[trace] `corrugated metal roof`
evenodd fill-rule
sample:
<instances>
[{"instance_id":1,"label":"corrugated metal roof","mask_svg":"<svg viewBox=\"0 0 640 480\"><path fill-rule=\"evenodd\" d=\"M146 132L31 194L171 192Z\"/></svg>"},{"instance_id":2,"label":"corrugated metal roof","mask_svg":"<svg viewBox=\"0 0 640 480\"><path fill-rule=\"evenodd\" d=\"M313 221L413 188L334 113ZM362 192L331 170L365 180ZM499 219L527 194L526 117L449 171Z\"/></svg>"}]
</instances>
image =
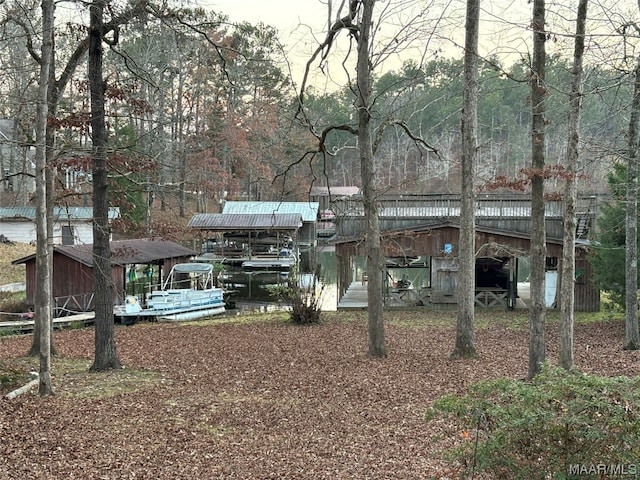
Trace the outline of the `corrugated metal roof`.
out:
<instances>
[{"instance_id":1,"label":"corrugated metal roof","mask_svg":"<svg viewBox=\"0 0 640 480\"><path fill-rule=\"evenodd\" d=\"M220 231L243 230L257 231L274 230L289 230L294 231L301 227L302 218L300 213L238 214L216 213L201 213L193 216L187 226L201 230Z\"/></svg>"},{"instance_id":2,"label":"corrugated metal roof","mask_svg":"<svg viewBox=\"0 0 640 480\"><path fill-rule=\"evenodd\" d=\"M93 220L93 207L53 207L53 215L55 219ZM10 220L21 219L35 221L36 217L36 207L0 207L0 220ZM109 210L109 219L114 219L119 217L119 207L111 207Z\"/></svg>"},{"instance_id":3,"label":"corrugated metal roof","mask_svg":"<svg viewBox=\"0 0 640 480\"><path fill-rule=\"evenodd\" d=\"M297 213L301 215L304 222L316 222L319 208L319 202L257 202L227 201L224 206L222 214L276 214Z\"/></svg>"},{"instance_id":4,"label":"corrugated metal roof","mask_svg":"<svg viewBox=\"0 0 640 480\"><path fill-rule=\"evenodd\" d=\"M165 259L196 256L197 252L174 242L166 240L135 239L131 240L114 241L110 242L111 258L112 265L141 264L153 263ZM92 244L63 246L59 245L54 246L54 251L62 254L88 266L93 266L92 252L93 246ZM11 262L15 264L25 263L36 255L31 255Z\"/></svg>"}]
</instances>

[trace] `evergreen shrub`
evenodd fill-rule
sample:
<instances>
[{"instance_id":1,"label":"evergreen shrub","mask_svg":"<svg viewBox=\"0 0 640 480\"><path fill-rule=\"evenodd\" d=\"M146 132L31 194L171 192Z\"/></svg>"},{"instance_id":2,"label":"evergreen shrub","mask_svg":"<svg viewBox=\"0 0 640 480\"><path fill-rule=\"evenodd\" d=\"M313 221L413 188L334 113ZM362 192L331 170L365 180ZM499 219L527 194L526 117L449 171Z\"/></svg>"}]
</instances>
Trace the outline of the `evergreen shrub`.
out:
<instances>
[{"instance_id":1,"label":"evergreen shrub","mask_svg":"<svg viewBox=\"0 0 640 480\"><path fill-rule=\"evenodd\" d=\"M546 365L532 381L496 380L475 384L465 396L448 395L436 400L427 415L427 420L443 416L451 420L461 432L463 442L448 453L451 460L463 465L469 479L477 472L486 472L491 478L530 479L543 479L636 478L640 476L640 379L624 377L604 377L580 373Z\"/></svg>"}]
</instances>

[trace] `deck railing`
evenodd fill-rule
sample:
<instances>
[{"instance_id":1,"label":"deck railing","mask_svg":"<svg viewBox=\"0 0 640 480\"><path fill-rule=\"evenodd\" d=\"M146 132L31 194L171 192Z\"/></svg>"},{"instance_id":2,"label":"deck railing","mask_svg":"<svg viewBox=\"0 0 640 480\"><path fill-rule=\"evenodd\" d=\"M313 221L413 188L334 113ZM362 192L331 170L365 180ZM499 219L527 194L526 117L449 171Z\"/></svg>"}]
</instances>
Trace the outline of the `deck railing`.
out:
<instances>
[{"instance_id":1,"label":"deck railing","mask_svg":"<svg viewBox=\"0 0 640 480\"><path fill-rule=\"evenodd\" d=\"M94 300L94 292L68 296L55 297L54 302L54 306L53 317L55 318L62 317L79 313L93 311L95 307Z\"/></svg>"},{"instance_id":2,"label":"deck railing","mask_svg":"<svg viewBox=\"0 0 640 480\"><path fill-rule=\"evenodd\" d=\"M380 218L448 218L460 216L460 195L454 194L407 194L405 195L388 195L381 197L378 203ZM476 196L476 217L499 218L511 217L516 218L529 218L531 214L531 199L530 195L481 194ZM364 209L361 196L339 198L334 203L334 209L337 217L364 217ZM577 214L595 214L603 195L586 195L577 198ZM564 213L564 202L560 200L547 200L545 204L545 217L550 218L562 218Z\"/></svg>"}]
</instances>

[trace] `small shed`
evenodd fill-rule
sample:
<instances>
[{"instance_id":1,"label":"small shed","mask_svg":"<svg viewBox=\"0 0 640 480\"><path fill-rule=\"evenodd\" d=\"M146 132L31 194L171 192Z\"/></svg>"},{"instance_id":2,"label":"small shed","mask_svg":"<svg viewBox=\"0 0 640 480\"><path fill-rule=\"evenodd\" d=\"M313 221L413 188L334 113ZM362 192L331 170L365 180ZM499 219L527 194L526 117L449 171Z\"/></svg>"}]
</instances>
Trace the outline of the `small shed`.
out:
<instances>
[{"instance_id":1,"label":"small shed","mask_svg":"<svg viewBox=\"0 0 640 480\"><path fill-rule=\"evenodd\" d=\"M66 246L55 245L53 255L53 290L55 317L80 311L92 311L94 307L93 300L94 293L92 244ZM135 265L157 265L158 276L157 283L160 283L176 263L188 262L197 252L171 241L150 239L135 239L110 242L114 304L122 303L128 276ZM11 262L15 264L26 264L26 306L33 309L35 301L35 254Z\"/></svg>"},{"instance_id":2,"label":"small shed","mask_svg":"<svg viewBox=\"0 0 640 480\"><path fill-rule=\"evenodd\" d=\"M93 207L54 207L53 212L53 245L74 245L91 244L93 240ZM0 207L0 229L5 237L12 241L26 243L36 242L36 207ZM119 210L116 206L109 209L109 222L119 217Z\"/></svg>"}]
</instances>

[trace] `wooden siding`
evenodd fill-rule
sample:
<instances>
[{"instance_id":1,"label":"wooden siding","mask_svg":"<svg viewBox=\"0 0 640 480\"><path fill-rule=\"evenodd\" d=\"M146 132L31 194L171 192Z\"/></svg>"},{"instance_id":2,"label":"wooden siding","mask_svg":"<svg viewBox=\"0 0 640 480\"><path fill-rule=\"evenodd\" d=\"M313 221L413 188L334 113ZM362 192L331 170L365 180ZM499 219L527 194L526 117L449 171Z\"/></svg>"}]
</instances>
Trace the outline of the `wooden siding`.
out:
<instances>
[{"instance_id":1,"label":"wooden siding","mask_svg":"<svg viewBox=\"0 0 640 480\"><path fill-rule=\"evenodd\" d=\"M431 289L432 303L436 304L457 303L458 299L458 273L459 267L457 258L451 257L433 257L431 260Z\"/></svg>"},{"instance_id":2,"label":"wooden siding","mask_svg":"<svg viewBox=\"0 0 640 480\"><path fill-rule=\"evenodd\" d=\"M388 257L403 256L441 256L445 251L445 245L450 244L452 248L450 254L457 255L459 243L459 228L452 226L439 227L434 224L433 228L426 228L420 231L396 232L392 234L383 234L381 241L381 248L384 256ZM504 233L476 231L476 249L503 246L522 254L517 256L527 256L530 248L529 237L510 235ZM364 242L360 240L344 241L336 244L336 250L340 256L356 256L365 254ZM562 246L556 242L547 242L547 255L551 257L562 257Z\"/></svg>"},{"instance_id":3,"label":"wooden siding","mask_svg":"<svg viewBox=\"0 0 640 480\"><path fill-rule=\"evenodd\" d=\"M1 222L1 230L3 235L10 240L15 242L28 243L35 241L36 235L36 228L35 223L27 221L5 221L7 220Z\"/></svg>"},{"instance_id":4,"label":"wooden siding","mask_svg":"<svg viewBox=\"0 0 640 480\"><path fill-rule=\"evenodd\" d=\"M53 276L52 289L54 299L94 293L93 268L58 252L54 252L53 261ZM113 303L117 304L123 301L126 279L126 265L112 265L111 275L114 287L113 294ZM26 273L26 306L33 309L35 304L35 257L25 261ZM190 257L177 257L161 261L162 278L166 278L171 268L177 263L188 262Z\"/></svg>"},{"instance_id":5,"label":"wooden siding","mask_svg":"<svg viewBox=\"0 0 640 480\"><path fill-rule=\"evenodd\" d=\"M574 310L582 312L596 312L600 310L600 290L592 283L593 274L591 265L586 257L576 258L576 280L574 294Z\"/></svg>"}]
</instances>

